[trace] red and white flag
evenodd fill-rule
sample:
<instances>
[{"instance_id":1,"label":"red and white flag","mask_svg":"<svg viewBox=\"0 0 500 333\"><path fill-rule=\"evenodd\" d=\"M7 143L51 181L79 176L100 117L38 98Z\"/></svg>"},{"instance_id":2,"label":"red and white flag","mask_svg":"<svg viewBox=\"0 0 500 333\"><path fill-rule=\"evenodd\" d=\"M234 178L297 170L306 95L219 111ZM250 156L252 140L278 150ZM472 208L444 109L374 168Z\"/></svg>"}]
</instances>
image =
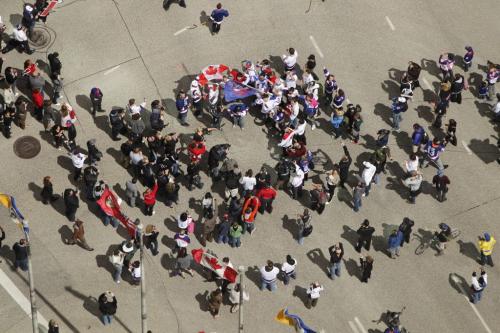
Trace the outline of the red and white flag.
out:
<instances>
[{"instance_id":1,"label":"red and white flag","mask_svg":"<svg viewBox=\"0 0 500 333\"><path fill-rule=\"evenodd\" d=\"M210 65L206 67L202 70L202 73L198 76L198 80L201 86L208 84L209 82L222 80L225 72L229 71L229 67L223 64L220 64L216 65Z\"/></svg>"},{"instance_id":2,"label":"red and white flag","mask_svg":"<svg viewBox=\"0 0 500 333\"><path fill-rule=\"evenodd\" d=\"M207 252L200 248L201 249L195 249L191 251L194 261L209 269L214 272L220 277L227 280L232 283L235 282L238 274L236 270L222 262L214 255Z\"/></svg>"}]
</instances>

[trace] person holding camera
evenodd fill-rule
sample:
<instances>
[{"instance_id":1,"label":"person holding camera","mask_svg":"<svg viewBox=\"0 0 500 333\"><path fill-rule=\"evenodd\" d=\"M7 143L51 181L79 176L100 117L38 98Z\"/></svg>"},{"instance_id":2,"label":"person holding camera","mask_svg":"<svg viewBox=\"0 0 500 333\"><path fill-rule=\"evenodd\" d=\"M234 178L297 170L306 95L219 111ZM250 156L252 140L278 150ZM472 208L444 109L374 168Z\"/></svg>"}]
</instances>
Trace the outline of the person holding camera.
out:
<instances>
[{"instance_id":1,"label":"person holding camera","mask_svg":"<svg viewBox=\"0 0 500 333\"><path fill-rule=\"evenodd\" d=\"M306 291L308 295L308 299L306 307L309 309L316 306L318 301L320 297L320 292L324 290L323 286L318 283L320 282L315 282L310 285L310 286Z\"/></svg>"}]
</instances>

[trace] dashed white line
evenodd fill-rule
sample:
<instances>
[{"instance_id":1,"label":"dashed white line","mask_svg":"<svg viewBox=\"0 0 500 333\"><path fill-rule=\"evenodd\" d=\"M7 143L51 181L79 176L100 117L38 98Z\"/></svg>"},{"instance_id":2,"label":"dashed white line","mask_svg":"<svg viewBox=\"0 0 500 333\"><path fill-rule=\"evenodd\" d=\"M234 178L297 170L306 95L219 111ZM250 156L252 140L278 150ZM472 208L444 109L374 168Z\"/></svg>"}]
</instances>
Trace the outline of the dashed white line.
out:
<instances>
[{"instance_id":1,"label":"dashed white line","mask_svg":"<svg viewBox=\"0 0 500 333\"><path fill-rule=\"evenodd\" d=\"M388 16L385 16L386 21L393 32L394 31L396 30L394 25Z\"/></svg>"},{"instance_id":2,"label":"dashed white line","mask_svg":"<svg viewBox=\"0 0 500 333\"><path fill-rule=\"evenodd\" d=\"M3 271L0 268L0 284L5 290L16 302L27 315L31 318L31 303ZM37 317L39 324L48 330L48 323L46 319L38 312Z\"/></svg>"},{"instance_id":3,"label":"dashed white line","mask_svg":"<svg viewBox=\"0 0 500 333\"><path fill-rule=\"evenodd\" d=\"M422 81L428 90L433 90L432 87L425 77L424 78L423 76Z\"/></svg>"},{"instance_id":4,"label":"dashed white line","mask_svg":"<svg viewBox=\"0 0 500 333\"><path fill-rule=\"evenodd\" d=\"M187 27L185 27L179 30L172 35L176 36L182 33L190 28L188 25Z\"/></svg>"},{"instance_id":5,"label":"dashed white line","mask_svg":"<svg viewBox=\"0 0 500 333\"><path fill-rule=\"evenodd\" d=\"M466 142L462 140L462 144L466 150L468 154L468 155L472 155L472 151L471 150L468 146Z\"/></svg>"},{"instance_id":6,"label":"dashed white line","mask_svg":"<svg viewBox=\"0 0 500 333\"><path fill-rule=\"evenodd\" d=\"M107 75L113 72L119 68L121 66L119 65L116 66L108 70L103 73L105 75Z\"/></svg>"},{"instance_id":7,"label":"dashed white line","mask_svg":"<svg viewBox=\"0 0 500 333\"><path fill-rule=\"evenodd\" d=\"M324 56L317 43L315 39L311 34L309 37L314 47L318 53L318 55L322 58L324 58Z\"/></svg>"},{"instance_id":8,"label":"dashed white line","mask_svg":"<svg viewBox=\"0 0 500 333\"><path fill-rule=\"evenodd\" d=\"M353 318L355 319L355 321L359 328L362 333L367 333L366 329L364 327L358 317Z\"/></svg>"},{"instance_id":9,"label":"dashed white line","mask_svg":"<svg viewBox=\"0 0 500 333\"><path fill-rule=\"evenodd\" d=\"M467 303L471 306L477 317L478 317L486 331L489 333L493 333L489 327L482 316L481 315L474 304L470 302L469 298L468 297L468 292L465 291L462 286L458 278L454 275L452 275L452 278L456 285L458 286L462 293L462 296L466 299Z\"/></svg>"},{"instance_id":10,"label":"dashed white line","mask_svg":"<svg viewBox=\"0 0 500 333\"><path fill-rule=\"evenodd\" d=\"M354 333L359 333L359 331L355 325L352 321L350 321L348 322L350 327Z\"/></svg>"}]
</instances>

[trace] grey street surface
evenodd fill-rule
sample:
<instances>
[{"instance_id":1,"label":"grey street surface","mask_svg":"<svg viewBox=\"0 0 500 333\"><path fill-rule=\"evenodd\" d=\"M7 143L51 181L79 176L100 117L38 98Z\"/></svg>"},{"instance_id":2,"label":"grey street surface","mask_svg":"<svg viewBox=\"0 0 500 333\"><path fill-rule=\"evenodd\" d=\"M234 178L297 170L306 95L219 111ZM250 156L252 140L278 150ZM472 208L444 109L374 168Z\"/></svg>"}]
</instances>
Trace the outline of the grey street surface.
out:
<instances>
[{"instance_id":1,"label":"grey street surface","mask_svg":"<svg viewBox=\"0 0 500 333\"><path fill-rule=\"evenodd\" d=\"M188 88L193 76L208 65L222 63L239 69L242 60L278 59L291 46L299 52L299 63L303 69L308 54L316 54L318 74L325 65L335 76L351 102L362 105L364 121L360 145L346 143L354 160L351 170L357 171L373 149L377 130L390 127L390 99L398 94L399 83L393 75L405 70L409 60L429 59L431 64L423 67L420 81L423 89L417 89L397 135L391 135L389 143L394 159L379 185L375 185L358 213L353 212L349 202L352 192L341 191L321 216L313 215L314 231L301 247L294 238L296 215L305 207L279 190L273 213L258 217L256 233L242 237L242 246L235 250L224 244L209 243L208 247L220 256L229 256L234 264L248 267L245 277L251 301L245 303L245 332L290 332L294 330L274 320L279 310L287 306L291 313L298 314L312 328L326 332L381 333L386 327L375 322L386 309L397 310L407 306L401 322L411 332L499 332L500 320L497 309L500 290L498 266L488 267L489 283L479 304L472 306L463 293L469 290L471 272L478 269L477 236L486 231L500 239L497 149L498 131L490 121L492 101L478 100L473 92L480 76L484 76L487 59L499 64L500 56L496 37L500 35L499 1L368 1L312 0L310 13L305 13L310 1L288 0L225 1L224 5L230 12L217 36L211 36L207 26L201 24L218 1L188 1L186 10L174 4L165 12L160 0L64 0L48 18L47 25L52 44L28 57L46 63L46 52L58 51L63 65L64 99L74 107L79 118L77 142L82 146L92 137L105 155L99 166L101 177L120 195L130 174L117 162L121 142L111 141L106 112L92 119L88 93L97 84L104 93L103 108L108 111L114 106L125 106L129 98L165 101L171 123L164 131L191 134L195 127L209 124L208 114L200 122L190 114L190 128L181 127L176 119L175 91ZM46 319L58 319L62 332L140 332L140 288L113 283L107 257L109 249L123 240L123 236L101 223L93 206L82 201L76 216L86 222L86 237L94 252L65 245L62 240L72 230L60 199L53 207L42 205L39 195L43 177L51 174L57 194L72 186L71 163L65 152L54 149L41 124L29 115L25 131L14 126L12 139L0 139L1 162L0 191L12 195L30 224L39 313ZM193 278L169 277L172 265L171 247L178 214L187 209L197 218L202 197L212 183L203 171L204 189L190 192L182 186L179 205L171 209L158 201L155 216L145 217L139 208L122 207L127 215L155 225L160 229L160 255L153 257L146 253L148 326L154 332L237 332L239 315L230 313L227 305L222 308L221 316L214 320L206 310L205 293L216 287L197 273ZM451 104L448 117L458 120L458 146L449 145L442 156L451 185L446 203L436 201L432 184L435 168L423 169L425 186L415 205L407 204L406 191L395 176L411 149L412 124L417 121L427 129L433 118L429 102L439 84L439 70L434 64L442 52L464 53L464 45L472 45L476 52L473 68L464 76L473 82L461 105ZM228 141L232 146L231 153L242 169L259 170L263 164L274 168L280 148L249 115L245 131L232 127L227 119L225 129L207 136L207 147ZM392 261L385 252L387 234L407 216L415 221L414 232L423 236L443 221L461 230L459 240L450 243L444 257L429 250L419 257L413 253L419 242L414 239L402 248L400 258ZM259 291L259 268L269 259L281 264L289 253L298 260L298 277L287 286L280 283L276 292ZM354 251L355 231L366 217L376 229L372 253L375 260L372 278L367 285L359 282L358 253ZM22 235L2 209L0 222L8 234L1 252L0 270L28 297L27 274L10 270L13 254L9 248ZM4 288L0 288L0 320L3 333L31 332L31 320ZM309 150L324 152L333 163L342 157L341 140L332 140L328 116L323 112L320 129L306 131ZM101 325L95 299L105 290L113 290L118 300L118 311L112 326ZM31 135L41 139L41 153L32 160L20 160L12 150L13 140L22 135ZM327 278L328 247L342 240L346 253L342 276L333 282ZM0 14L10 33L21 17L23 1L0 0ZM305 290L313 280L321 282L325 289L315 309L305 308ZM13 51L4 55L5 65L20 68L27 56ZM321 163L312 175L324 177ZM195 237L190 249L200 247ZM196 23L197 27L173 34Z\"/></svg>"}]
</instances>

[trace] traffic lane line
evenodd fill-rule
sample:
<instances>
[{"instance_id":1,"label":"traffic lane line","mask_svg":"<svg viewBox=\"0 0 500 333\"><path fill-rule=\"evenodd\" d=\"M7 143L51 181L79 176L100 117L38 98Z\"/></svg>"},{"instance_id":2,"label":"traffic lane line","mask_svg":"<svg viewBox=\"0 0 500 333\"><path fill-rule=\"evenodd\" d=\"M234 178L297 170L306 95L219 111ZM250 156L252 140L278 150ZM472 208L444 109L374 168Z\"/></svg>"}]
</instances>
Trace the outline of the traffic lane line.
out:
<instances>
[{"instance_id":1,"label":"traffic lane line","mask_svg":"<svg viewBox=\"0 0 500 333\"><path fill-rule=\"evenodd\" d=\"M350 321L348 322L351 329L354 333L359 333L359 331L356 326L352 321Z\"/></svg>"},{"instance_id":2,"label":"traffic lane line","mask_svg":"<svg viewBox=\"0 0 500 333\"><path fill-rule=\"evenodd\" d=\"M366 329L364 327L358 317L355 317L354 319L359 328L361 332L362 333L367 333Z\"/></svg>"},{"instance_id":3,"label":"traffic lane line","mask_svg":"<svg viewBox=\"0 0 500 333\"><path fill-rule=\"evenodd\" d=\"M462 142L461 140L462 144L466 150L468 154L468 155L472 155L472 151L471 150L468 146L466 142L463 139Z\"/></svg>"},{"instance_id":4,"label":"traffic lane line","mask_svg":"<svg viewBox=\"0 0 500 333\"><path fill-rule=\"evenodd\" d=\"M395 31L396 29L394 25L388 16L385 16L385 19L389 26L392 31Z\"/></svg>"},{"instance_id":5,"label":"traffic lane line","mask_svg":"<svg viewBox=\"0 0 500 333\"><path fill-rule=\"evenodd\" d=\"M315 39L311 34L309 37L311 41L311 42L316 50L318 54L321 58L324 58L324 56Z\"/></svg>"},{"instance_id":6,"label":"traffic lane line","mask_svg":"<svg viewBox=\"0 0 500 333\"><path fill-rule=\"evenodd\" d=\"M119 65L116 66L108 70L103 73L105 75L107 75L113 72L119 68L121 66Z\"/></svg>"},{"instance_id":7,"label":"traffic lane line","mask_svg":"<svg viewBox=\"0 0 500 333\"><path fill-rule=\"evenodd\" d=\"M173 35L176 36L182 33L190 28L191 27L187 26L183 28L174 33Z\"/></svg>"},{"instance_id":8,"label":"traffic lane line","mask_svg":"<svg viewBox=\"0 0 500 333\"><path fill-rule=\"evenodd\" d=\"M0 269L0 284L5 290L14 300L31 319L31 303L10 279L4 272L4 271ZM43 326L44 328L48 329L48 321L41 315L39 311L37 311L37 317L39 325Z\"/></svg>"}]
</instances>

